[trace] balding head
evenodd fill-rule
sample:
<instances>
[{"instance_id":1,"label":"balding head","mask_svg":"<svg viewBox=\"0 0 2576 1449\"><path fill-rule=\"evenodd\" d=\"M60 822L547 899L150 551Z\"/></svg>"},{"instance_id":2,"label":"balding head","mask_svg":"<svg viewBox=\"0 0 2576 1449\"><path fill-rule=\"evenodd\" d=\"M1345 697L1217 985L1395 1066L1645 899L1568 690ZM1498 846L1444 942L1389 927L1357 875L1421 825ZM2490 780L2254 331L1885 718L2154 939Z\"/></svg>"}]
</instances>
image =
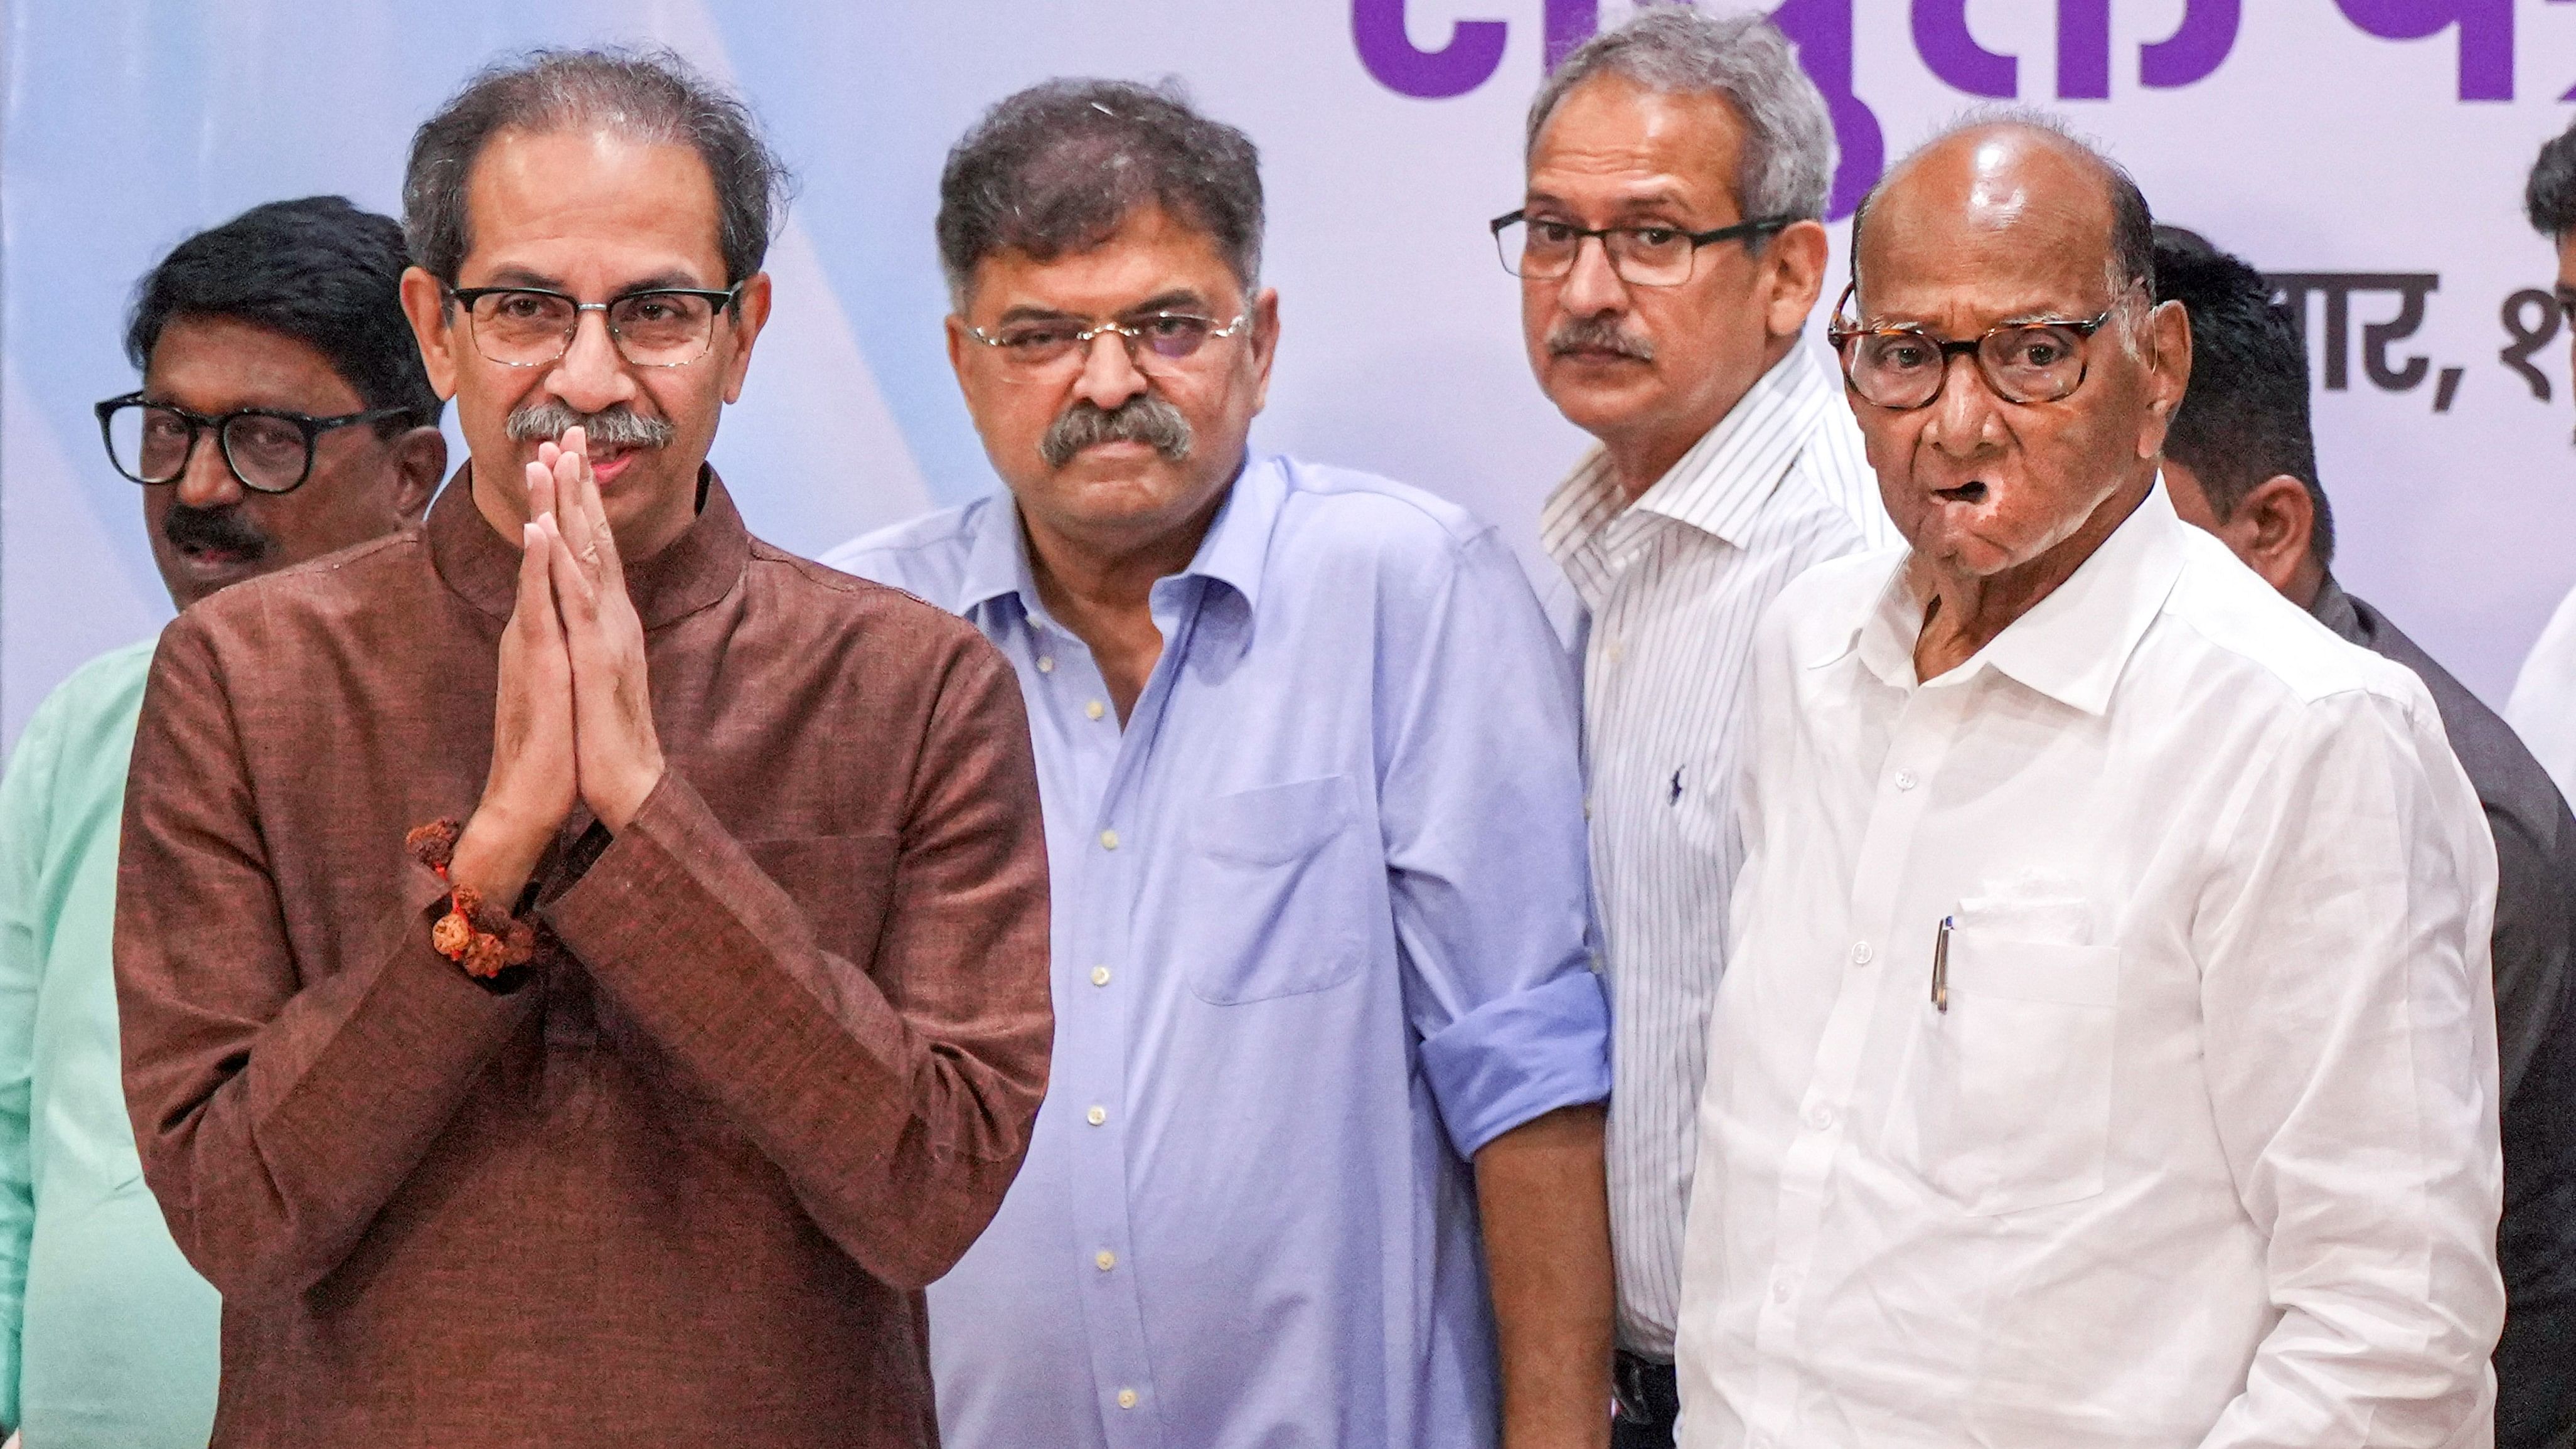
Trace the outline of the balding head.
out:
<instances>
[{"instance_id":1,"label":"balding head","mask_svg":"<svg viewBox=\"0 0 2576 1449\"><path fill-rule=\"evenodd\" d=\"M2153 290L2153 220L2144 195L2124 168L2042 115L2011 114L1969 119L1941 133L1898 162L1863 199L1853 221L1854 283L1863 281L1864 241L1874 217L1890 225L1905 225L1906 211L1887 216L1885 202L1902 198L1918 207L1946 207L1990 229L2016 222L2055 223L2065 242L2100 254L2106 277L2114 288L2131 281Z\"/></svg>"},{"instance_id":2,"label":"balding head","mask_svg":"<svg viewBox=\"0 0 2576 1449\"><path fill-rule=\"evenodd\" d=\"M1995 630L2055 587L2128 517L2153 484L2167 418L2180 400L2189 373L2189 329L2180 308L2152 303L2152 232L2144 199L2116 165L2049 124L2007 118L1957 127L1910 155L1875 188L1855 234L1855 316L1836 331L1848 377L1862 375L1850 394L1889 513L1914 546L1918 571L1952 600L1951 620L1970 610Z\"/></svg>"}]
</instances>

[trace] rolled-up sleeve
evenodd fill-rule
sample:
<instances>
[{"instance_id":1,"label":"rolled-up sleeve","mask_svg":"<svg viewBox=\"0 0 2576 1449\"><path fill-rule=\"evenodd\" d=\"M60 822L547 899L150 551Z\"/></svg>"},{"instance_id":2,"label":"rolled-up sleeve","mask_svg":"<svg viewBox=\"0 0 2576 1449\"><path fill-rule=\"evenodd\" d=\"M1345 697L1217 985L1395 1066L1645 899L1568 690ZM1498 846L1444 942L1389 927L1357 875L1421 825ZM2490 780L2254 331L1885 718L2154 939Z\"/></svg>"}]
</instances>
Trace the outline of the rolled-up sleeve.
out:
<instances>
[{"instance_id":1,"label":"rolled-up sleeve","mask_svg":"<svg viewBox=\"0 0 2576 1449\"><path fill-rule=\"evenodd\" d=\"M1608 1004L1588 957L1589 881L1579 757L1579 719L1570 661L1553 636L1514 557L1490 529L1462 541L1420 616L1391 615L1386 627L1411 636L1381 638L1382 657L1397 661L1381 738L1381 812L1408 1012L1422 1043L1423 1068L1454 1148L1467 1157L1504 1132L1557 1108L1604 1100L1610 1091Z\"/></svg>"}]
</instances>

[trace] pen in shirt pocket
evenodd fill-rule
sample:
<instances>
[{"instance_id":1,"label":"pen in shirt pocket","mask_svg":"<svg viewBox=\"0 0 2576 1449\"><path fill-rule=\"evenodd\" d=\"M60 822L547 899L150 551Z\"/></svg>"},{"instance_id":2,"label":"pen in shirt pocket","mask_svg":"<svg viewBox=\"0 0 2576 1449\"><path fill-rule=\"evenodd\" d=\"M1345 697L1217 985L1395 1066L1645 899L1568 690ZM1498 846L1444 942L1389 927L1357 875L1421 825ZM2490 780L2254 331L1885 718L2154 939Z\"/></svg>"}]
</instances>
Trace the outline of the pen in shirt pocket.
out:
<instances>
[{"instance_id":1,"label":"pen in shirt pocket","mask_svg":"<svg viewBox=\"0 0 2576 1449\"><path fill-rule=\"evenodd\" d=\"M1948 993L1948 961L1950 941L1955 922L1954 916L1944 916L1938 924L1931 965L1931 1000L1941 1014L1946 1014Z\"/></svg>"}]
</instances>

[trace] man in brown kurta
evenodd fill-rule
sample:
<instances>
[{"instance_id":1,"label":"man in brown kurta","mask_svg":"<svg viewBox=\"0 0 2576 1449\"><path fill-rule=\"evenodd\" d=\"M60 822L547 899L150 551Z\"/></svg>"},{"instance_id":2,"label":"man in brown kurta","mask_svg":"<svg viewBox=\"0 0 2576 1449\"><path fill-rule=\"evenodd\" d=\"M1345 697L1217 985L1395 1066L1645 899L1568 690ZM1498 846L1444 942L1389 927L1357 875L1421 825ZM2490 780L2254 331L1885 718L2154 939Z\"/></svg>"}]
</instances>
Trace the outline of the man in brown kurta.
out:
<instances>
[{"instance_id":1,"label":"man in brown kurta","mask_svg":"<svg viewBox=\"0 0 2576 1449\"><path fill-rule=\"evenodd\" d=\"M421 529L241 585L187 611L162 637L128 786L116 946L128 1094L147 1177L183 1251L225 1296L217 1445L917 1445L935 1440L920 1291L972 1243L1016 1171L1043 1084L1049 1036L1044 847L1023 712L1009 666L963 621L754 540L703 456L769 303L756 240L715 222L733 162L652 126L660 99L704 104L703 83L663 61L561 54L475 81L415 145L407 302L438 390L455 394L472 455ZM539 932L535 958L482 980L433 944L433 929L468 884ZM464 826L445 877L405 853L408 828L445 817ZM443 156L460 216L438 217Z\"/></svg>"}]
</instances>

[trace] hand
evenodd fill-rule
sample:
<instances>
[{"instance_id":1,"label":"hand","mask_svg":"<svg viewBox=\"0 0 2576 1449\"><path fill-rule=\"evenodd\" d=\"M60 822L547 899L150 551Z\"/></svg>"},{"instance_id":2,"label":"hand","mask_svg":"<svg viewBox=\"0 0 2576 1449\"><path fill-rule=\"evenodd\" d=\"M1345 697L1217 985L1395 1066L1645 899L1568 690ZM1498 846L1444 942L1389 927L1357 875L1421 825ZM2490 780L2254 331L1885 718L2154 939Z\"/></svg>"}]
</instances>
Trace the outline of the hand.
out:
<instances>
[{"instance_id":1,"label":"hand","mask_svg":"<svg viewBox=\"0 0 2576 1449\"><path fill-rule=\"evenodd\" d=\"M566 431L561 445L541 444L537 467L549 468L559 506L537 522L547 538L554 592L571 669L574 743L580 796L611 831L622 830L658 784L666 767L652 718L643 629L626 589L623 567L587 457L584 429Z\"/></svg>"},{"instance_id":2,"label":"hand","mask_svg":"<svg viewBox=\"0 0 2576 1449\"><path fill-rule=\"evenodd\" d=\"M450 878L506 906L515 899L571 810L577 793L573 673L552 580L549 537L538 523L523 525L517 599L500 644L493 752L483 796L460 838L450 866ZM555 506L553 477L530 467L531 514L549 517Z\"/></svg>"}]
</instances>

